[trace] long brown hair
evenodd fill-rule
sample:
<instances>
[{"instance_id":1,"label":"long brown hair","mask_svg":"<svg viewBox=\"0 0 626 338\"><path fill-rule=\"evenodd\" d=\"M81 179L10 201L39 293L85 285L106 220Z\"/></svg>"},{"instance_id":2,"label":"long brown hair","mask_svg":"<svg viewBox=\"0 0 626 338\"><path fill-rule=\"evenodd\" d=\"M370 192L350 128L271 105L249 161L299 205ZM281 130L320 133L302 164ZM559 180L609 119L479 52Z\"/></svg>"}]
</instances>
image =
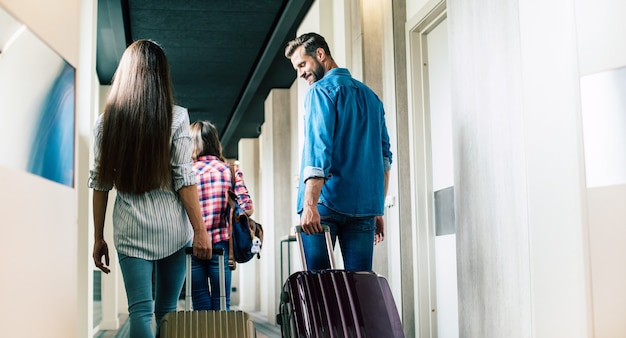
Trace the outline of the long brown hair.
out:
<instances>
[{"instance_id":1,"label":"long brown hair","mask_svg":"<svg viewBox=\"0 0 626 338\"><path fill-rule=\"evenodd\" d=\"M190 125L190 133L193 143L193 149L192 156L194 160L201 156L210 155L218 157L221 161L225 162L222 153L222 148L217 129L211 122L198 120L194 122Z\"/></svg>"},{"instance_id":2,"label":"long brown hair","mask_svg":"<svg viewBox=\"0 0 626 338\"><path fill-rule=\"evenodd\" d=\"M173 98L168 61L164 52L155 42L148 40L137 40L125 50L113 78L111 90L104 107L102 140L100 147L100 164L97 170L100 181L105 184L114 184L118 191L140 194L158 188L172 188L170 160L170 152Z\"/></svg>"}]
</instances>

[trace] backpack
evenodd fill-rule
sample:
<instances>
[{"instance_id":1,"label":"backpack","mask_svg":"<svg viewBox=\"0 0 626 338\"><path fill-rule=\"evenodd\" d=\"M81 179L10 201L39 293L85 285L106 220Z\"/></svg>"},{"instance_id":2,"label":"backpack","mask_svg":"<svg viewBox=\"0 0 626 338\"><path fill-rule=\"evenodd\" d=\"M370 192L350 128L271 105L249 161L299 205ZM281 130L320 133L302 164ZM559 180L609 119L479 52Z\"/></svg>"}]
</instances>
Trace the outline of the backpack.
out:
<instances>
[{"instance_id":1,"label":"backpack","mask_svg":"<svg viewBox=\"0 0 626 338\"><path fill-rule=\"evenodd\" d=\"M249 261L256 255L259 259L263 238L263 230L262 225L258 223L248 216L238 203L237 196L234 191L235 181L235 174L231 165L232 182L231 187L228 192L228 202L227 219L230 237L229 244L229 268L233 271L236 267L236 263L244 263Z\"/></svg>"}]
</instances>

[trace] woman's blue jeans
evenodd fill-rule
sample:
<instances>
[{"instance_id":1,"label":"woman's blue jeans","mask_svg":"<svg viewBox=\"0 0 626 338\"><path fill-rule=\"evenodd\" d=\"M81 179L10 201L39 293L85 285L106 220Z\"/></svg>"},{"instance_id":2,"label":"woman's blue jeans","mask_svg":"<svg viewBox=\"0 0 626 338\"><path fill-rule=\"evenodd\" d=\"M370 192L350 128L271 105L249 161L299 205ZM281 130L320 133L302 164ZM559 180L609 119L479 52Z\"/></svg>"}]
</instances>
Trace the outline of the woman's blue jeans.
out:
<instances>
[{"instance_id":1,"label":"woman's blue jeans","mask_svg":"<svg viewBox=\"0 0 626 338\"><path fill-rule=\"evenodd\" d=\"M124 281L128 302L130 329L130 337L137 338L152 338L156 336L152 331L152 316L155 315L157 326L157 336L159 331L161 318L169 312L176 311L179 297L185 277L185 254L184 247L175 253L165 258L152 261L119 254L119 261ZM154 288L154 299L153 296L153 286Z\"/></svg>"},{"instance_id":2,"label":"woman's blue jeans","mask_svg":"<svg viewBox=\"0 0 626 338\"><path fill-rule=\"evenodd\" d=\"M194 310L220 310L219 268L218 261L219 256L214 254L210 260L200 260L192 256L192 297ZM229 247L228 240L212 244L214 248L224 248L224 254L225 277L226 295L226 310L230 310L230 299L231 279L232 273L228 266L229 254L228 256Z\"/></svg>"},{"instance_id":3,"label":"woman's blue jeans","mask_svg":"<svg viewBox=\"0 0 626 338\"><path fill-rule=\"evenodd\" d=\"M371 271L372 267L374 243L375 225L375 217L351 217L336 212L321 204L317 204L320 215L321 223L330 227L333 249L337 238L338 238L343 257L345 270L354 271ZM309 235L303 233L302 240L304 247L307 266L308 270L313 270L326 269L330 268L326 247L324 234L320 233Z\"/></svg>"}]
</instances>

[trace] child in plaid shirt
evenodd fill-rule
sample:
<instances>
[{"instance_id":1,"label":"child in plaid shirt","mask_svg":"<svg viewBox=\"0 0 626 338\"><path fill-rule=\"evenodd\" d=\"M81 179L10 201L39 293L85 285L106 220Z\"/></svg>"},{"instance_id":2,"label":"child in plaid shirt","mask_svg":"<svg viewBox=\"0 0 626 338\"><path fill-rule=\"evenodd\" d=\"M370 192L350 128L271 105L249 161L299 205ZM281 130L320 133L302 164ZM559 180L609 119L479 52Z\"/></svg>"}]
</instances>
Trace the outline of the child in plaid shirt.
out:
<instances>
[{"instance_id":1,"label":"child in plaid shirt","mask_svg":"<svg viewBox=\"0 0 626 338\"><path fill-rule=\"evenodd\" d=\"M226 212L228 203L227 193L231 186L231 172L229 164L225 162L222 153L222 147L218 137L218 132L214 125L207 121L196 121L190 125L190 134L194 145L192 155L194 160L193 169L196 175L198 191L204 224L213 243L213 248L224 248L224 264L228 267L228 249L229 235L226 220ZM211 260L200 260L192 257L192 298L194 310L219 310L219 285L218 256L214 255ZM240 168L234 166L235 185L233 189L243 210L250 216L253 212L253 205ZM226 299L227 311L230 307L231 270L226 268ZM210 280L210 290L206 280Z\"/></svg>"}]
</instances>

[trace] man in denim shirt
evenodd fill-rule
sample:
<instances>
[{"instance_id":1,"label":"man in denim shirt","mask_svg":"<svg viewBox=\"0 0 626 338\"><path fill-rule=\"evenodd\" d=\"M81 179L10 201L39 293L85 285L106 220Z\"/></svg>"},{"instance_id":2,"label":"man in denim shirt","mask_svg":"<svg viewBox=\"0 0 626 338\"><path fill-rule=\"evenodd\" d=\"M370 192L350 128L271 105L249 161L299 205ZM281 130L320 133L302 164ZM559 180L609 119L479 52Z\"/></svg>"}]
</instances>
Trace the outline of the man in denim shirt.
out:
<instances>
[{"instance_id":1,"label":"man in denim shirt","mask_svg":"<svg viewBox=\"0 0 626 338\"><path fill-rule=\"evenodd\" d=\"M382 102L372 90L362 83L352 78L348 69L338 67L331 55L328 45L323 37L315 33L307 33L289 42L285 50L285 56L290 59L299 76L307 81L311 86L307 93L305 101L304 141L297 206L302 228L307 235L302 237L308 269L312 270L329 268L328 261L321 224L329 225L333 244L338 237L343 256L345 270L354 271L371 271L374 244L384 239L384 200L387 190L389 173L392 157Z\"/></svg>"}]
</instances>

